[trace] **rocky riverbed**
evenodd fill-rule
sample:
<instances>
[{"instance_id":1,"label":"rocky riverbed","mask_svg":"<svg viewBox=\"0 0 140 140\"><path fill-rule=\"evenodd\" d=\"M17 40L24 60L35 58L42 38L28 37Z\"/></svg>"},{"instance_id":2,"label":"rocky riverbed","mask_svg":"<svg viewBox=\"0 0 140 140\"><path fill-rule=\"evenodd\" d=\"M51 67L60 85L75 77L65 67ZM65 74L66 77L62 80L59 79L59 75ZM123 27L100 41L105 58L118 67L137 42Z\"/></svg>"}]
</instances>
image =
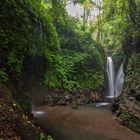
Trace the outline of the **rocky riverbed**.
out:
<instances>
[{"instance_id":1,"label":"rocky riverbed","mask_svg":"<svg viewBox=\"0 0 140 140\"><path fill-rule=\"evenodd\" d=\"M72 107L75 107L87 104L90 104L91 103L104 101L104 97L103 92L74 92L70 93L63 91L59 90L57 91L51 91L50 93L50 91L44 94L40 97L35 96L34 100L33 101L36 106L47 105L53 106L60 105L68 105Z\"/></svg>"}]
</instances>

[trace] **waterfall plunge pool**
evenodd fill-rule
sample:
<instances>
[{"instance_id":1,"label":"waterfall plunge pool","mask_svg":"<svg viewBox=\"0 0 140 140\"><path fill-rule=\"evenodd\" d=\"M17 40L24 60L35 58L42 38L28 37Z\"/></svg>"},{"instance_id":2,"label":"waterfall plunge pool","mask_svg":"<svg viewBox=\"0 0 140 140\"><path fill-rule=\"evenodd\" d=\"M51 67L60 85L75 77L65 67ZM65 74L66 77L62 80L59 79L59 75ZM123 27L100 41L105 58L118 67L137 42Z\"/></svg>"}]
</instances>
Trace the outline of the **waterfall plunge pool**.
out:
<instances>
[{"instance_id":1,"label":"waterfall plunge pool","mask_svg":"<svg viewBox=\"0 0 140 140\"><path fill-rule=\"evenodd\" d=\"M140 135L123 126L119 125L115 120L115 118L111 113L106 107L97 107L94 105L90 105L86 106L82 106L77 109L73 109L67 106L42 106L33 111L36 112L40 111L44 113L36 113L36 117L41 125L53 136L54 140L126 140L134 140L132 139L138 140L140 139Z\"/></svg>"}]
</instances>

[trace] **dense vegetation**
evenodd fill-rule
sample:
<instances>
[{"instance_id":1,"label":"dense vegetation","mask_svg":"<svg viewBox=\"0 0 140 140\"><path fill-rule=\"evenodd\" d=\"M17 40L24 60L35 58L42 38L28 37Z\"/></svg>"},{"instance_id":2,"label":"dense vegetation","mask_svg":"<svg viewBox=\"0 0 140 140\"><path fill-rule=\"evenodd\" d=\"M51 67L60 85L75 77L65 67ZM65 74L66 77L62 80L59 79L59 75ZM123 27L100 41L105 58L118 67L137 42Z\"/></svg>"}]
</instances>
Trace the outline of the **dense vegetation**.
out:
<instances>
[{"instance_id":1,"label":"dense vegetation","mask_svg":"<svg viewBox=\"0 0 140 140\"><path fill-rule=\"evenodd\" d=\"M98 18L98 30L100 33L100 42L105 49L110 52L114 51L113 52L114 59L116 60L117 65L123 61L124 62L124 66L125 78L123 90L121 95L117 100L115 104L115 108L116 108L115 112L121 123L125 125L139 133L140 133L140 124L139 126L140 118L139 112L140 108L140 69L139 65L140 59L140 8L140 1L138 0L104 0L103 3L102 8L102 13Z\"/></svg>"},{"instance_id":2,"label":"dense vegetation","mask_svg":"<svg viewBox=\"0 0 140 140\"><path fill-rule=\"evenodd\" d=\"M1 23L1 27L0 31L1 37L0 59L1 57L0 80L2 82L13 81L15 82L22 79L27 82L31 83L35 81L44 85L49 89L62 88L70 91L74 89L87 89L96 90L100 89L103 85L104 80L103 77L103 64L102 57L100 53L100 46L92 39L93 27L87 23L86 23L81 20L69 16L66 10L66 3L64 0L58 1L41 1L43 0L35 1L36 0L26 1L9 0L2 2Z\"/></svg>"},{"instance_id":3,"label":"dense vegetation","mask_svg":"<svg viewBox=\"0 0 140 140\"><path fill-rule=\"evenodd\" d=\"M110 50L115 52L116 54L120 52L119 56L120 55L121 56L122 49L123 49L123 53L126 55L132 54L134 52L139 51L139 32L140 28L139 23L140 18L139 14L140 9L139 7L140 5L139 0L116 0L118 1L112 0L104 0L102 6L102 13L98 18L98 29L100 33L99 42L103 45L106 50Z\"/></svg>"},{"instance_id":4,"label":"dense vegetation","mask_svg":"<svg viewBox=\"0 0 140 140\"><path fill-rule=\"evenodd\" d=\"M6 85L15 95L22 99L21 93L30 94L29 89L33 87L33 89L38 88L45 89L45 93L57 89L63 89L63 91L73 92L90 91L99 91L105 88L105 73L104 66L106 56L111 55L115 61L115 67L117 70L121 63L124 62L125 82L122 94L118 100L118 103L122 105L116 109L117 115L121 118L122 122L127 124L127 125L140 133L139 125L135 125L136 119L139 123L140 116L135 117L133 113L129 114L129 105L125 110L122 106L126 107L128 102L132 102L132 97L135 101L135 105L138 109L136 111L140 109L140 76L139 72L140 70L139 66L140 52L140 0L103 0L102 2L99 0L1 0L0 3L1 7L0 14L0 84ZM71 17L67 11L66 6L68 2L81 5L83 8L83 13L82 17ZM98 15L95 19L91 15L93 7L98 9Z\"/></svg>"}]
</instances>

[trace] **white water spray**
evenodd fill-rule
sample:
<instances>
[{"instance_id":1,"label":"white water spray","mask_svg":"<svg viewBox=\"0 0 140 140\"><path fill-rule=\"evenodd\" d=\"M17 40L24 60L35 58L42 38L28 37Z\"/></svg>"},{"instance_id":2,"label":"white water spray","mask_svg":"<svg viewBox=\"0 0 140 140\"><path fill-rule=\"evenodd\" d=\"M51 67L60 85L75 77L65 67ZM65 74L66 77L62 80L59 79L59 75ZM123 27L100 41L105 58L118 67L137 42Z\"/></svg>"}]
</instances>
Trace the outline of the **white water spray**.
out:
<instances>
[{"instance_id":1,"label":"white water spray","mask_svg":"<svg viewBox=\"0 0 140 140\"><path fill-rule=\"evenodd\" d=\"M114 76L115 78L114 74L115 76L114 71L114 67L113 62L111 57L107 57L107 72L108 80L109 94L110 97L114 97Z\"/></svg>"},{"instance_id":2,"label":"white water spray","mask_svg":"<svg viewBox=\"0 0 140 140\"><path fill-rule=\"evenodd\" d=\"M115 91L116 97L120 95L122 90L124 79L123 65L123 63L122 63L118 71L116 78L115 87Z\"/></svg>"},{"instance_id":3,"label":"white water spray","mask_svg":"<svg viewBox=\"0 0 140 140\"><path fill-rule=\"evenodd\" d=\"M109 95L106 97L111 98L116 97L120 95L122 90L124 79L123 64L123 62L121 65L119 69L115 80L115 75L113 61L111 57L107 57L107 68L108 84Z\"/></svg>"}]
</instances>

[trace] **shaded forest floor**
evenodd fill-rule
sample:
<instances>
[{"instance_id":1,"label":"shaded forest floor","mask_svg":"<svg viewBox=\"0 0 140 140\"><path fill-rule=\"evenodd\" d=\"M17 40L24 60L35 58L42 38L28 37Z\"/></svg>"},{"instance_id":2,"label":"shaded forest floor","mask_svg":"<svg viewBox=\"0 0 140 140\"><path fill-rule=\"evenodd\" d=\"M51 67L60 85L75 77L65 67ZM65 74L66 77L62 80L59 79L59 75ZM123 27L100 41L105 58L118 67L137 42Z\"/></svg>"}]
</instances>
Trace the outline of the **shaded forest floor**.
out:
<instances>
[{"instance_id":1,"label":"shaded forest floor","mask_svg":"<svg viewBox=\"0 0 140 140\"><path fill-rule=\"evenodd\" d=\"M26 116L24 113L17 104L10 96L7 89L5 87L1 86L0 87L0 140L37 140L41 138L39 137L44 137L44 134L43 134L41 129L33 119L32 116Z\"/></svg>"}]
</instances>

